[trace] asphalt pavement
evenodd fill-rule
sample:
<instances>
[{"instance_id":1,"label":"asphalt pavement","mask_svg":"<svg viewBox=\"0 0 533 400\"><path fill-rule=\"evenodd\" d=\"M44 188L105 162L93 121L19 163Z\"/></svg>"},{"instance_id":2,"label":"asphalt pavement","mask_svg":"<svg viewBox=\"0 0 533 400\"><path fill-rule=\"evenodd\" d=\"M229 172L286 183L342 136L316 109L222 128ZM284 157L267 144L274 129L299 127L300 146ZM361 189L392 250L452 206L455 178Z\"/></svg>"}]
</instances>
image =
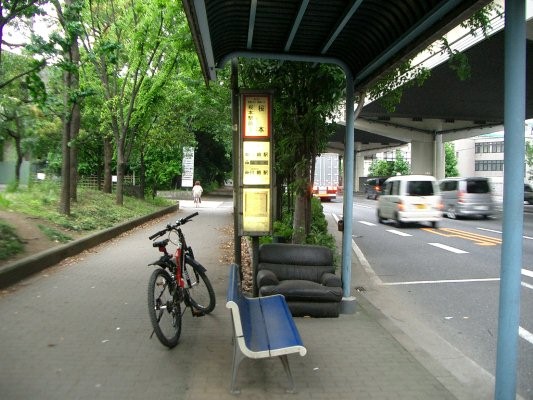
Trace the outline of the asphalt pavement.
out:
<instances>
[{"instance_id":1,"label":"asphalt pavement","mask_svg":"<svg viewBox=\"0 0 533 400\"><path fill-rule=\"evenodd\" d=\"M205 197L199 209L189 200L181 201L178 211L137 227L6 288L0 296L0 398L5 399L213 399L340 399L492 399L490 383L467 374L462 380L460 371L450 371L408 336L355 289L362 270L357 257L353 256L352 279L356 301L355 312L331 319L295 318L307 351L307 356L291 355L289 359L297 390L296 394L286 394L287 383L281 363L275 359L242 361L237 381L242 393L237 396L230 394L232 355L232 333L230 313L224 306L229 269L222 250L233 238L229 231L233 223L233 207L231 197ZM170 350L161 345L155 337L150 340L151 328L147 310L147 282L153 267L147 265L159 257L147 237L168 223L196 211L200 213L183 230L199 261L206 267L217 296L217 306L212 314L197 319L185 313L179 346ZM329 227L341 247L341 236L332 217Z\"/></svg>"}]
</instances>

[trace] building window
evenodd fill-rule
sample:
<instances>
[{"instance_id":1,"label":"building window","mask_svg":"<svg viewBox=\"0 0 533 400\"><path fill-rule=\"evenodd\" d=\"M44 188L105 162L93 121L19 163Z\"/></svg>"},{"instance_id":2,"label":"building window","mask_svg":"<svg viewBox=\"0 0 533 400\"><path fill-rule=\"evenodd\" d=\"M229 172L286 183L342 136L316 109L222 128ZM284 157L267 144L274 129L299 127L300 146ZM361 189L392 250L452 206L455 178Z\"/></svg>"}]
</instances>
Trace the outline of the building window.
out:
<instances>
[{"instance_id":1,"label":"building window","mask_svg":"<svg viewBox=\"0 0 533 400\"><path fill-rule=\"evenodd\" d=\"M503 153L504 151L504 142L496 142L492 143L492 153Z\"/></svg>"},{"instance_id":2,"label":"building window","mask_svg":"<svg viewBox=\"0 0 533 400\"><path fill-rule=\"evenodd\" d=\"M475 152L476 154L485 153L503 153L504 151L504 144L503 140L498 142L485 142L475 143Z\"/></svg>"},{"instance_id":3,"label":"building window","mask_svg":"<svg viewBox=\"0 0 533 400\"><path fill-rule=\"evenodd\" d=\"M475 161L475 171L503 171L504 160L481 160L479 161Z\"/></svg>"}]
</instances>

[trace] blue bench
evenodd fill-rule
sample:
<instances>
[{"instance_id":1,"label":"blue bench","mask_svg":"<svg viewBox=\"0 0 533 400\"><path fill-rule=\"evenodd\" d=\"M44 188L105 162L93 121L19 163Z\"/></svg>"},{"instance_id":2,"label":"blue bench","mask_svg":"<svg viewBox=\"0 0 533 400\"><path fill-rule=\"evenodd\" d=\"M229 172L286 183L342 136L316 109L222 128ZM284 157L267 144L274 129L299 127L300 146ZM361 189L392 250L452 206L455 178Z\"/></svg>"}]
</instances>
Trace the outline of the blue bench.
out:
<instances>
[{"instance_id":1,"label":"blue bench","mask_svg":"<svg viewBox=\"0 0 533 400\"><path fill-rule=\"evenodd\" d=\"M240 288L240 278L238 265L232 264L230 270L226 307L231 310L234 335L234 345L231 392L235 394L240 392L236 387L236 381L238 369L241 362L246 357L256 359L276 357L280 358L289 381L290 388L287 392L294 392L294 383L290 369L287 354L299 353L303 357L307 351L303 344L299 333L283 295L275 295L266 297L250 298L243 295Z\"/></svg>"}]
</instances>

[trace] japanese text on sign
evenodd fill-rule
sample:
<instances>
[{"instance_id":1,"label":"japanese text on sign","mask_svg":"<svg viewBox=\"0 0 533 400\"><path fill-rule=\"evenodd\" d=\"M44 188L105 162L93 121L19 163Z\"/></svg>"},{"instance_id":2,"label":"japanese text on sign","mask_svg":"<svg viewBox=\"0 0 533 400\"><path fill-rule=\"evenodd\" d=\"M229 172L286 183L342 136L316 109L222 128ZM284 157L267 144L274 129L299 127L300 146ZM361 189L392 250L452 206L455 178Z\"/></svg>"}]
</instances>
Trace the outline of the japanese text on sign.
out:
<instances>
[{"instance_id":1,"label":"japanese text on sign","mask_svg":"<svg viewBox=\"0 0 533 400\"><path fill-rule=\"evenodd\" d=\"M183 147L182 171L182 187L193 187L194 165L194 147Z\"/></svg>"},{"instance_id":2,"label":"japanese text on sign","mask_svg":"<svg viewBox=\"0 0 533 400\"><path fill-rule=\"evenodd\" d=\"M270 137L269 112L269 96L244 96L243 123L244 133L244 137Z\"/></svg>"},{"instance_id":3,"label":"japanese text on sign","mask_svg":"<svg viewBox=\"0 0 533 400\"><path fill-rule=\"evenodd\" d=\"M248 185L270 185L270 142L246 141L243 144L243 184Z\"/></svg>"}]
</instances>

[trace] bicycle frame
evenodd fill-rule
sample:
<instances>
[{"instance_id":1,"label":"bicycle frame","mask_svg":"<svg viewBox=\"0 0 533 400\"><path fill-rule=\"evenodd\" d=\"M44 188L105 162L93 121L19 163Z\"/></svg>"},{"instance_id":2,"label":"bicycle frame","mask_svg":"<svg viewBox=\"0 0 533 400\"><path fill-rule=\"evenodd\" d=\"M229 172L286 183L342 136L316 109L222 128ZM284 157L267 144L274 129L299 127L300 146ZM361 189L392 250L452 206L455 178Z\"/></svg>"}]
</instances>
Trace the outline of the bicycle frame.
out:
<instances>
[{"instance_id":1,"label":"bicycle frame","mask_svg":"<svg viewBox=\"0 0 533 400\"><path fill-rule=\"evenodd\" d=\"M164 268L168 268L175 280L177 287L182 288L188 287L189 288L194 286L191 281L188 272L186 268L184 268L187 256L194 258L191 248L187 247L185 238L180 227L172 229L178 234L178 241L176 249L174 253L174 260L171 256L166 247L169 240L165 240L159 243L158 250L164 254L159 261L152 263Z\"/></svg>"}]
</instances>

